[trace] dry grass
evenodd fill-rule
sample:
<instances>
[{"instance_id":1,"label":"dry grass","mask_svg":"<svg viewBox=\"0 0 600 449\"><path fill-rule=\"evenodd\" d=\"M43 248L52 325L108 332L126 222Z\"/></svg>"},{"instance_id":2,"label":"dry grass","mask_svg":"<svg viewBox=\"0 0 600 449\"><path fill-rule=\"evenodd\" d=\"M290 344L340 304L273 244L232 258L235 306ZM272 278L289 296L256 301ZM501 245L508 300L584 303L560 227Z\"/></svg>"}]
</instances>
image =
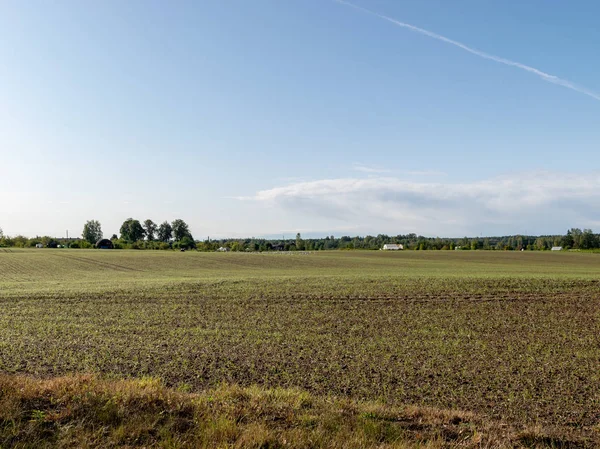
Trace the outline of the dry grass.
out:
<instances>
[{"instance_id":1,"label":"dry grass","mask_svg":"<svg viewBox=\"0 0 600 449\"><path fill-rule=\"evenodd\" d=\"M153 379L111 381L83 375L37 380L29 377L1 375L0 380L0 447L24 448L29 447L98 447L131 448L135 447L192 448L454 448L593 447L591 443L557 438L546 430L539 428L520 430L498 423L487 421L471 413L412 407L391 407L376 403L359 402L331 397L318 397L296 389L266 389L225 385L199 393L188 393L166 388Z\"/></svg>"}]
</instances>

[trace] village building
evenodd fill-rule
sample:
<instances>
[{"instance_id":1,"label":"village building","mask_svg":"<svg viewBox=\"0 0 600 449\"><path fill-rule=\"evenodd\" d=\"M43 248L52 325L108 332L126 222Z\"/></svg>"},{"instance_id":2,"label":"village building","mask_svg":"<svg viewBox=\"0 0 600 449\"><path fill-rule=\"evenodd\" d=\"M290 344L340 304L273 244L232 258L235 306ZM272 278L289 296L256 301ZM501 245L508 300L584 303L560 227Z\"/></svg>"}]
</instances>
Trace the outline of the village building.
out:
<instances>
[{"instance_id":1,"label":"village building","mask_svg":"<svg viewBox=\"0 0 600 449\"><path fill-rule=\"evenodd\" d=\"M383 249L384 250L391 250L393 251L398 250L402 250L404 249L402 244L396 244L392 243L390 244L384 244Z\"/></svg>"},{"instance_id":2,"label":"village building","mask_svg":"<svg viewBox=\"0 0 600 449\"><path fill-rule=\"evenodd\" d=\"M107 239L102 239L98 241L95 246L99 249L114 249L114 246L111 240Z\"/></svg>"}]
</instances>

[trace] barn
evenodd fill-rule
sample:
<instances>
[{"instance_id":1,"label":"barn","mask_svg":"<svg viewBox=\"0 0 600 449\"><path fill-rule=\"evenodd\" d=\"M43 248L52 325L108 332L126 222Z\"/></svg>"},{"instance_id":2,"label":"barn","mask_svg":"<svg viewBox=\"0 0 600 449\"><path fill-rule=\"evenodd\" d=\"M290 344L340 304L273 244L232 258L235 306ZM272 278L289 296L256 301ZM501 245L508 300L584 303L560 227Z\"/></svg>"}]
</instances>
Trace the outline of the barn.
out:
<instances>
[{"instance_id":1,"label":"barn","mask_svg":"<svg viewBox=\"0 0 600 449\"><path fill-rule=\"evenodd\" d=\"M383 250L403 250L403 245L401 244L386 244L383 246Z\"/></svg>"},{"instance_id":2,"label":"barn","mask_svg":"<svg viewBox=\"0 0 600 449\"><path fill-rule=\"evenodd\" d=\"M114 249L114 246L111 240L107 239L102 239L98 241L95 246L99 249Z\"/></svg>"}]
</instances>

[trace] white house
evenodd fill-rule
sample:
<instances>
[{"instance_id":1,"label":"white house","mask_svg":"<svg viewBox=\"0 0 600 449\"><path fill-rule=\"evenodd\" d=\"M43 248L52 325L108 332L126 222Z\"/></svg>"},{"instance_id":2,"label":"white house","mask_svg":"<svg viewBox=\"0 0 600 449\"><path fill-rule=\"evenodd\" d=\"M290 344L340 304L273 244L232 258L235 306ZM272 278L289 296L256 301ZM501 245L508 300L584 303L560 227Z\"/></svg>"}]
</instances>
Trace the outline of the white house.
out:
<instances>
[{"instance_id":1,"label":"white house","mask_svg":"<svg viewBox=\"0 0 600 449\"><path fill-rule=\"evenodd\" d=\"M563 247L559 246L554 246L556 247L552 247L551 250L554 251L562 251L563 249Z\"/></svg>"},{"instance_id":2,"label":"white house","mask_svg":"<svg viewBox=\"0 0 600 449\"><path fill-rule=\"evenodd\" d=\"M228 252L231 250L227 247L221 247L217 249L217 251L222 252Z\"/></svg>"},{"instance_id":3,"label":"white house","mask_svg":"<svg viewBox=\"0 0 600 449\"><path fill-rule=\"evenodd\" d=\"M384 250L403 250L403 245L401 244L384 244L383 249Z\"/></svg>"},{"instance_id":4,"label":"white house","mask_svg":"<svg viewBox=\"0 0 600 449\"><path fill-rule=\"evenodd\" d=\"M43 248L43 245L40 243L38 243L34 246L36 246L36 248Z\"/></svg>"}]
</instances>

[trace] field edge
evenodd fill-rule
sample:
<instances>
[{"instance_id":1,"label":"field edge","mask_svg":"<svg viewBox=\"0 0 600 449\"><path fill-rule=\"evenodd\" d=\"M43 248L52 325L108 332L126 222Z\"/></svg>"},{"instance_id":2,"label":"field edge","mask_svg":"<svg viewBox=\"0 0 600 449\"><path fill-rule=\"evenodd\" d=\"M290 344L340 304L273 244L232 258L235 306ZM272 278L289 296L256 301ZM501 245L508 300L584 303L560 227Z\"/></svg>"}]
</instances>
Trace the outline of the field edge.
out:
<instances>
[{"instance_id":1,"label":"field edge","mask_svg":"<svg viewBox=\"0 0 600 449\"><path fill-rule=\"evenodd\" d=\"M0 374L0 447L163 447L176 448L199 447L273 448L295 447L318 448L521 448L530 447L579 448L596 447L597 439L568 436L563 430L539 427L519 428L488 420L472 413L421 407L393 407L374 402L362 402L345 398L317 396L298 389L247 387L226 384L197 393L188 392L185 384L176 389L168 388L155 378L127 379L109 379L94 375L75 375L44 379L27 376Z\"/></svg>"}]
</instances>

